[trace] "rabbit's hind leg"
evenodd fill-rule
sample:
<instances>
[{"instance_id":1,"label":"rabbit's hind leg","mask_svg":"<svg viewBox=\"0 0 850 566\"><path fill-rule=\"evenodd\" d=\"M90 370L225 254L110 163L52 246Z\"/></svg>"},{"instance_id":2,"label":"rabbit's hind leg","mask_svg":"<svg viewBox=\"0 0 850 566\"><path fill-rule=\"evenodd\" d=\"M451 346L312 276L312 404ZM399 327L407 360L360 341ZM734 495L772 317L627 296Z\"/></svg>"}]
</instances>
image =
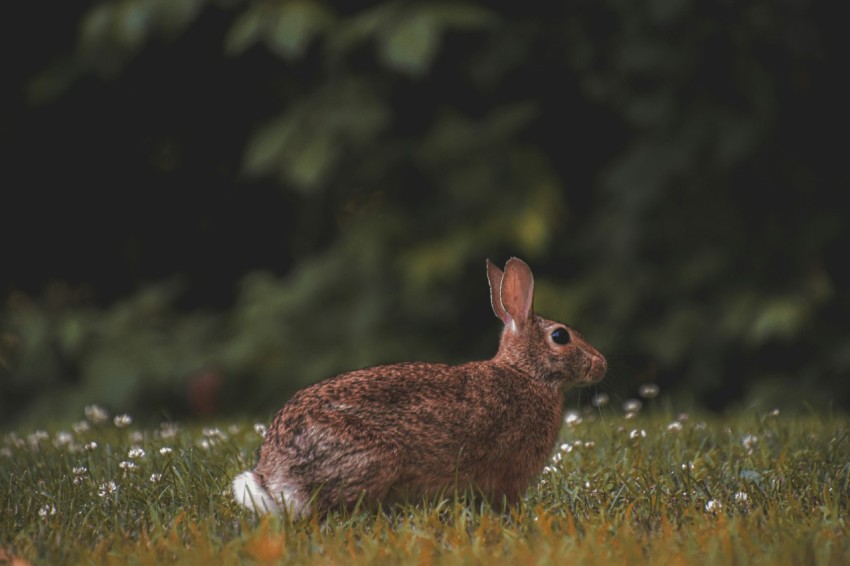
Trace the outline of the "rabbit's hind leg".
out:
<instances>
[{"instance_id":1,"label":"rabbit's hind leg","mask_svg":"<svg viewBox=\"0 0 850 566\"><path fill-rule=\"evenodd\" d=\"M312 473L301 474L305 490L312 494L319 513L323 515L330 511L337 509L353 510L359 506L373 511L385 500L399 476L399 452L393 444L373 437L367 444L351 443L341 443L325 444L322 450L310 467ZM300 470L293 469L294 474Z\"/></svg>"}]
</instances>

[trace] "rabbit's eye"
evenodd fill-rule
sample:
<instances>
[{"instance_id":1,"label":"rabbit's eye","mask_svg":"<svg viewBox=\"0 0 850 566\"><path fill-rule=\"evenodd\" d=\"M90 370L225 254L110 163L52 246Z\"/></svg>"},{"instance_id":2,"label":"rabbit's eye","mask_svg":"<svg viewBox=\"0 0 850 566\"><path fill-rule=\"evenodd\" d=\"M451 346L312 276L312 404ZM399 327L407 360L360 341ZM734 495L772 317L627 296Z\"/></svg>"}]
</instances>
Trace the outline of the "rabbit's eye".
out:
<instances>
[{"instance_id":1,"label":"rabbit's eye","mask_svg":"<svg viewBox=\"0 0 850 566\"><path fill-rule=\"evenodd\" d=\"M552 340L557 344L562 345L568 344L570 341L570 336L568 332L565 328L561 327L552 331L551 336Z\"/></svg>"}]
</instances>

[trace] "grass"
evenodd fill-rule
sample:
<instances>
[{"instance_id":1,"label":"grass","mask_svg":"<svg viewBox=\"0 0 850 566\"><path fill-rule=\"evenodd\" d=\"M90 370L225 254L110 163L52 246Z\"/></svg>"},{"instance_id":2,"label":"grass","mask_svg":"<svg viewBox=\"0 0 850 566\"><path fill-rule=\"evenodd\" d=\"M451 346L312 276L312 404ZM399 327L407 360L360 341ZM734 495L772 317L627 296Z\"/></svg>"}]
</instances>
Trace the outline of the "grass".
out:
<instances>
[{"instance_id":1,"label":"grass","mask_svg":"<svg viewBox=\"0 0 850 566\"><path fill-rule=\"evenodd\" d=\"M612 412L569 415L551 463L528 491L521 507L508 516L483 508L471 509L458 500L433 502L376 515L361 513L332 515L323 524L315 520L291 523L283 519L258 519L235 505L229 495L229 478L252 465L263 428L247 422L213 428L164 426L146 431L124 420L111 420L90 407L88 419L61 429L6 434L0 442L0 562L155 564L169 562L219 564L258 563L466 563L771 564L850 564L850 442L847 415L788 417L774 413L745 413L722 418L678 417L662 412L627 417Z\"/></svg>"}]
</instances>

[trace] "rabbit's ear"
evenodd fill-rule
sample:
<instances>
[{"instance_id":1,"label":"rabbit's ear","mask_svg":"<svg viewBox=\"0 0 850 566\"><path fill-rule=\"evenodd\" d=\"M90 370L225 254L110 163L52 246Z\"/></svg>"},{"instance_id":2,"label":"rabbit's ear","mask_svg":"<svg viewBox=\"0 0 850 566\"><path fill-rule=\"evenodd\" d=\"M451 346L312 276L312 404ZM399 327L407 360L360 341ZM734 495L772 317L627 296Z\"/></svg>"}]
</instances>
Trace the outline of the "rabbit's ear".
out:
<instances>
[{"instance_id":1,"label":"rabbit's ear","mask_svg":"<svg viewBox=\"0 0 850 566\"><path fill-rule=\"evenodd\" d=\"M508 260L506 265L500 293L503 308L509 316L512 322L521 327L532 317L533 291L534 284L532 272L526 263L515 257Z\"/></svg>"},{"instance_id":2,"label":"rabbit's ear","mask_svg":"<svg viewBox=\"0 0 850 566\"><path fill-rule=\"evenodd\" d=\"M491 305L494 313L504 324L508 325L508 316L502 304L501 293L501 289L504 273L487 258L486 263L487 273L490 290Z\"/></svg>"}]
</instances>

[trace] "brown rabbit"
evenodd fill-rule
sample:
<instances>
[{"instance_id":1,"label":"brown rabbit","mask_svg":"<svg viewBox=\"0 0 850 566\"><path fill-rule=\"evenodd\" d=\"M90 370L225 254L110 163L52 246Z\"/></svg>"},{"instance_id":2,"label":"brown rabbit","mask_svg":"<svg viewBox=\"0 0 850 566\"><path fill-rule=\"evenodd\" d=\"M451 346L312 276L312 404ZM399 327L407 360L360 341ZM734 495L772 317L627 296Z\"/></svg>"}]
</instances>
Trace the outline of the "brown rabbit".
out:
<instances>
[{"instance_id":1,"label":"brown rabbit","mask_svg":"<svg viewBox=\"0 0 850 566\"><path fill-rule=\"evenodd\" d=\"M236 501L258 512L285 512L296 518L315 511L322 515L335 508L351 508L361 501L371 507L447 494L470 486L496 506L516 504L530 482L542 469L556 441L561 424L562 385L587 385L603 379L607 364L605 358L573 329L533 314L533 276L527 264L514 257L507 262L504 273L490 261L486 262L493 311L505 326L495 358L452 366L441 364L408 362L362 369L327 378L298 392L276 415L261 448L257 467L238 476L232 484Z\"/></svg>"}]
</instances>

